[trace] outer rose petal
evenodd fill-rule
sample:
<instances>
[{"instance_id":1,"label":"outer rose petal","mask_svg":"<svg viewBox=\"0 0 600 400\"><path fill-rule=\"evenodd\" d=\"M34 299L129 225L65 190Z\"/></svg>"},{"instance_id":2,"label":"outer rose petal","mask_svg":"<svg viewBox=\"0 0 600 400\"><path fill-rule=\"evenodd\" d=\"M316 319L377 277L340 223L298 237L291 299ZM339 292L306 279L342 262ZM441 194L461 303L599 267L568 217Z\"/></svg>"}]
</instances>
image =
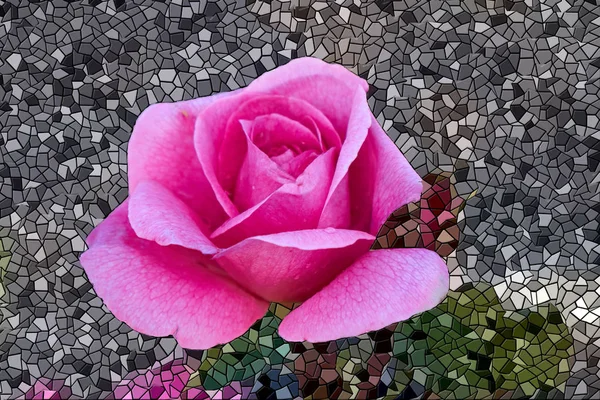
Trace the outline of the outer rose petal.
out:
<instances>
[{"instance_id":1,"label":"outer rose petal","mask_svg":"<svg viewBox=\"0 0 600 400\"><path fill-rule=\"evenodd\" d=\"M382 225L393 211L408 203L416 201L421 198L422 186L421 179L396 146L386 134L371 114L372 123L369 129L368 134L356 158L350 166L347 173L325 206L319 226L328 226L343 227L349 229L366 231L376 235Z\"/></svg>"},{"instance_id":2,"label":"outer rose petal","mask_svg":"<svg viewBox=\"0 0 600 400\"><path fill-rule=\"evenodd\" d=\"M126 201L95 229L89 242L91 248L81 256L81 263L97 293L115 316L136 330L149 335L158 336L173 335L183 348L206 349L218 344L228 342L244 333L257 319L262 317L269 305L244 291L231 281L211 271L202 264L209 262L200 253L176 246L163 247L155 243L138 238L129 225L127 217L128 200Z\"/></svg>"},{"instance_id":3,"label":"outer rose petal","mask_svg":"<svg viewBox=\"0 0 600 400\"><path fill-rule=\"evenodd\" d=\"M294 97L308 102L324 113L329 119L343 140L349 124L354 93L358 88L366 93L369 87L367 82L344 67L336 64L330 64L316 58L305 57L292 60L283 66L262 75L251 83L245 90L252 92L268 93Z\"/></svg>"},{"instance_id":4,"label":"outer rose petal","mask_svg":"<svg viewBox=\"0 0 600 400\"><path fill-rule=\"evenodd\" d=\"M154 241L161 246L178 245L207 254L215 254L218 250L202 231L205 226L194 212L171 192L160 184L150 181L141 181L131 196L129 202L129 221L137 236L143 239Z\"/></svg>"},{"instance_id":5,"label":"outer rose petal","mask_svg":"<svg viewBox=\"0 0 600 400\"><path fill-rule=\"evenodd\" d=\"M289 341L300 341L321 342L360 335L370 331L381 329L392 323L410 318L414 314L433 308L443 300L449 288L449 274L446 264L435 252L424 249L409 248L370 251L339 275L327 286L285 317L278 330L281 337Z\"/></svg>"},{"instance_id":6,"label":"outer rose petal","mask_svg":"<svg viewBox=\"0 0 600 400\"><path fill-rule=\"evenodd\" d=\"M336 167L335 174L329 192L326 203L319 222L319 227L326 227L331 226L341 228L349 228L352 217L350 207L350 190L351 180L346 179L350 167L356 158L369 132L369 128L373 122L372 115L367 103L366 94L362 89L355 89L353 95L353 99L349 123L347 132ZM354 212L363 212L366 210L357 210Z\"/></svg>"},{"instance_id":7,"label":"outer rose petal","mask_svg":"<svg viewBox=\"0 0 600 400\"><path fill-rule=\"evenodd\" d=\"M132 194L141 180L153 180L163 185L173 192L197 212L211 210L205 215L214 221L213 225L218 225L226 217L203 173L195 153L193 139L196 116L210 104L239 92L235 91L187 101L155 104L143 111L137 119L128 147L128 170L129 190Z\"/></svg>"},{"instance_id":8,"label":"outer rose petal","mask_svg":"<svg viewBox=\"0 0 600 400\"><path fill-rule=\"evenodd\" d=\"M228 193L223 187L217 176L217 164L219 157L219 152L223 146L225 121L237 110L242 103L248 100L245 90L238 95L231 96L220 101L212 107L208 106L196 121L194 136L194 145L199 162L209 184L217 199L229 217L233 217L239 214L238 210L231 200ZM246 149L246 145L242 136L242 140L229 144L231 150L241 157L234 160L241 165Z\"/></svg>"},{"instance_id":9,"label":"outer rose petal","mask_svg":"<svg viewBox=\"0 0 600 400\"><path fill-rule=\"evenodd\" d=\"M358 231L327 229L315 229L252 237L224 250L213 258L224 268L232 278L249 290L270 301L288 302L305 300L323 287L361 255L367 252L375 239L372 235Z\"/></svg>"},{"instance_id":10,"label":"outer rose petal","mask_svg":"<svg viewBox=\"0 0 600 400\"><path fill-rule=\"evenodd\" d=\"M210 235L213 242L222 248L229 247L238 242L249 237L291 231L316 228L333 174L336 149L330 150L316 158L294 182L283 185L262 202L227 221Z\"/></svg>"},{"instance_id":11,"label":"outer rose petal","mask_svg":"<svg viewBox=\"0 0 600 400\"><path fill-rule=\"evenodd\" d=\"M408 203L420 200L422 191L422 180L393 142L382 129L373 116L373 122L369 130L369 134L355 164L350 177L351 193L352 215L371 216L367 219L362 218L362 224L353 223L353 229L361 229L376 235L380 228L393 211ZM372 205L370 214L366 213L365 203Z\"/></svg>"}]
</instances>

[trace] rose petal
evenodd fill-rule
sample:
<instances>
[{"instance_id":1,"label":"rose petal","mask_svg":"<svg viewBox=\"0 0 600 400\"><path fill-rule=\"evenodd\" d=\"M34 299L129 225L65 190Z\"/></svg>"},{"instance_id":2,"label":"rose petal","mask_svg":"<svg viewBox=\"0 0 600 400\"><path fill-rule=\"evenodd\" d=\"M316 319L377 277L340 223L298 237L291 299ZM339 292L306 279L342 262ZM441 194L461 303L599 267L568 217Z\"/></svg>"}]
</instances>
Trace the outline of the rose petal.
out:
<instances>
[{"instance_id":1,"label":"rose petal","mask_svg":"<svg viewBox=\"0 0 600 400\"><path fill-rule=\"evenodd\" d=\"M305 126L299 122L274 112L273 114L259 116L253 120L252 127L251 138L255 145L268 155L272 156L269 150L273 148L284 147L295 149L297 153L311 149L322 152L318 136Z\"/></svg>"},{"instance_id":2,"label":"rose petal","mask_svg":"<svg viewBox=\"0 0 600 400\"><path fill-rule=\"evenodd\" d=\"M321 342L360 335L370 331L381 329L392 323L407 319L416 314L432 308L441 302L447 293L449 286L449 275L447 267L443 261L435 252L424 249L387 249L368 252L338 276L327 286L285 317L279 328L279 333L286 341L300 341Z\"/></svg>"},{"instance_id":3,"label":"rose petal","mask_svg":"<svg viewBox=\"0 0 600 400\"><path fill-rule=\"evenodd\" d=\"M214 258L229 274L235 280L248 290L270 301L287 302L304 301L323 287L361 255L368 251L376 237L364 232L346 230L324 229L315 229L280 233L271 235L251 237L221 252Z\"/></svg>"},{"instance_id":4,"label":"rose petal","mask_svg":"<svg viewBox=\"0 0 600 400\"><path fill-rule=\"evenodd\" d=\"M361 230L376 234L392 212L404 205L417 200L421 197L422 185L421 179L396 146L379 125L372 115L372 121L367 137L362 146L357 157L350 166L346 175L324 208L319 227L331 226L357 230Z\"/></svg>"},{"instance_id":5,"label":"rose petal","mask_svg":"<svg viewBox=\"0 0 600 400\"><path fill-rule=\"evenodd\" d=\"M347 178L349 168L356 158L368 134L372 121L372 115L367 103L366 94L361 88L354 90L353 99L348 128L336 167L335 174L329 192L319 223L320 228L328 227L346 228L350 227L351 218L350 201L350 185L353 181Z\"/></svg>"},{"instance_id":6,"label":"rose petal","mask_svg":"<svg viewBox=\"0 0 600 400\"><path fill-rule=\"evenodd\" d=\"M342 140L348 128L355 91L359 89L366 93L370 87L366 81L340 65L327 63L317 58L304 57L292 60L286 64L262 75L251 83L246 89L249 93L254 92L274 94L289 96L309 102L317 109L322 111L331 122Z\"/></svg>"},{"instance_id":7,"label":"rose petal","mask_svg":"<svg viewBox=\"0 0 600 400\"><path fill-rule=\"evenodd\" d=\"M246 210L261 202L284 184L294 182L295 179L282 169L270 158L251 141L248 135L246 135L247 149L245 159L239 173L235 187L234 196L234 202L239 210ZM249 121L240 121L246 131L251 129Z\"/></svg>"},{"instance_id":8,"label":"rose petal","mask_svg":"<svg viewBox=\"0 0 600 400\"><path fill-rule=\"evenodd\" d=\"M339 147L340 142L337 133L327 118L317 109L304 101L285 96L259 95L252 93L252 99L247 95L248 100L224 112L220 109L213 111L220 116L215 119L212 128L220 132L223 137L223 141L220 149L218 165L218 180L224 189L232 190L245 155L246 150L243 130L239 121L248 120L253 120L260 116L276 113L301 124L312 130L313 124L317 126L321 135L330 147ZM206 114L213 114L212 108L208 108Z\"/></svg>"},{"instance_id":9,"label":"rose petal","mask_svg":"<svg viewBox=\"0 0 600 400\"><path fill-rule=\"evenodd\" d=\"M326 149L323 136L319 127L315 121L312 118L308 117L307 120L307 127L310 127L312 132L314 132L318 139L320 148L322 149L322 151L326 150ZM332 131L330 134L331 135L335 134L336 137L335 142L339 142L341 144L339 140L339 136L333 131L333 127L331 127Z\"/></svg>"},{"instance_id":10,"label":"rose petal","mask_svg":"<svg viewBox=\"0 0 600 400\"><path fill-rule=\"evenodd\" d=\"M242 136L240 140L224 145L223 141L225 137L224 131L226 122L229 118L241 105L249 99L244 90L237 95L226 98L206 108L196 121L194 137L194 145L197 157L208 182L217 199L229 217L234 217L240 213L228 195L233 194L225 190L217 175L219 155L219 151L224 147L238 156L229 161L237 165L236 174L243 161L246 150L246 143ZM227 189L232 191L233 185L229 185ZM232 179L236 177L232 175Z\"/></svg>"},{"instance_id":11,"label":"rose petal","mask_svg":"<svg viewBox=\"0 0 600 400\"><path fill-rule=\"evenodd\" d=\"M350 179L355 185L355 190L351 193L352 213L360 213L364 208L363 204L372 204L370 223L367 231L375 235L392 212L404 205L420 199L423 187L421 178L377 122L373 116L373 121L364 147L358 157L360 161L357 165L356 172ZM365 191L365 185L371 181L372 191Z\"/></svg>"},{"instance_id":12,"label":"rose petal","mask_svg":"<svg viewBox=\"0 0 600 400\"><path fill-rule=\"evenodd\" d=\"M128 202L127 200L94 230L89 250L81 256L81 263L97 293L115 316L137 331L154 336L173 335L183 348L206 349L218 344L228 342L241 335L259 318L266 312L268 304L244 291L231 281L211 271L200 264L208 262L200 253L176 246L163 246L138 238L130 227L127 217Z\"/></svg>"},{"instance_id":13,"label":"rose petal","mask_svg":"<svg viewBox=\"0 0 600 400\"><path fill-rule=\"evenodd\" d=\"M156 182L148 181L141 181L131 196L129 202L129 221L137 236L143 239L154 241L161 246L178 245L207 254L213 254L218 250L202 230L208 233L206 225L189 207L166 188Z\"/></svg>"},{"instance_id":14,"label":"rose petal","mask_svg":"<svg viewBox=\"0 0 600 400\"><path fill-rule=\"evenodd\" d=\"M213 232L211 238L215 244L222 248L228 247L248 237L278 233L288 231L316 228L321 210L323 206L333 174L336 149L330 150L316 158L295 181L284 185L260 203L227 221Z\"/></svg>"},{"instance_id":15,"label":"rose petal","mask_svg":"<svg viewBox=\"0 0 600 400\"><path fill-rule=\"evenodd\" d=\"M309 165L319 156L314 150L310 150L302 153L290 159L282 160L284 159L277 159L273 156L273 160L279 164L280 168L287 172L289 174L294 177L298 177L306 168Z\"/></svg>"},{"instance_id":16,"label":"rose petal","mask_svg":"<svg viewBox=\"0 0 600 400\"><path fill-rule=\"evenodd\" d=\"M279 166L291 162L296 156L292 150L288 149L284 151L284 152L274 156L272 156L269 158Z\"/></svg>"},{"instance_id":17,"label":"rose petal","mask_svg":"<svg viewBox=\"0 0 600 400\"><path fill-rule=\"evenodd\" d=\"M217 225L225 219L226 215L216 199L211 187L203 173L194 150L193 136L196 117L204 109L218 100L222 100L239 92L235 91L192 100L173 103L162 103L152 105L142 112L136 122L128 147L128 170L129 192L133 193L141 180L153 180L165 186L197 212L211 210L205 216L210 218L212 223Z\"/></svg>"}]
</instances>

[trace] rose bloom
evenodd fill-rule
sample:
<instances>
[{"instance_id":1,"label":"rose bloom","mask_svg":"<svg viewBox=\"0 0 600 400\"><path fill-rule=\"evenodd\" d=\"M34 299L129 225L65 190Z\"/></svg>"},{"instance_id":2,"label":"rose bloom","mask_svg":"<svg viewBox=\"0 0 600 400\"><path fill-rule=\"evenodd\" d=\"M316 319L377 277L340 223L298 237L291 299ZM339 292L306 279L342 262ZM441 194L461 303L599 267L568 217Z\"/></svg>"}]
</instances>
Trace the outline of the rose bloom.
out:
<instances>
[{"instance_id":1,"label":"rose bloom","mask_svg":"<svg viewBox=\"0 0 600 400\"><path fill-rule=\"evenodd\" d=\"M230 341L242 334L265 313L270 302L304 302L281 322L279 333L285 340L319 342L357 335L376 330L436 306L447 293L450 278L445 263L435 252L420 248L369 250L379 229L394 210L421 197L421 179L375 120L367 103L368 83L339 65L331 65L317 59L303 57L262 75L244 89L187 101L151 105L138 117L128 148L129 198L96 227L87 239L89 249L81 257L81 263L98 294L115 316L137 331L154 336L173 335L182 347L204 349Z\"/></svg>"}]
</instances>

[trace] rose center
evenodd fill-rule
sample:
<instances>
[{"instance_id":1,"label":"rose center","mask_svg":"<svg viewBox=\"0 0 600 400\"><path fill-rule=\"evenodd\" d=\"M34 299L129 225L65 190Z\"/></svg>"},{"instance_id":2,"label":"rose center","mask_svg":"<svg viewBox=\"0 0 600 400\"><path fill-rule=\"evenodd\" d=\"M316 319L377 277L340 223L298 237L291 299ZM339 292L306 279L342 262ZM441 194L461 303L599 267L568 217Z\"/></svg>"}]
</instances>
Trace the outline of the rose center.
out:
<instances>
[{"instance_id":1,"label":"rose center","mask_svg":"<svg viewBox=\"0 0 600 400\"><path fill-rule=\"evenodd\" d=\"M280 168L295 178L299 176L304 170L318 155L316 151L312 150L303 151L299 153L289 148L275 155L270 157Z\"/></svg>"},{"instance_id":2,"label":"rose center","mask_svg":"<svg viewBox=\"0 0 600 400\"><path fill-rule=\"evenodd\" d=\"M279 189L282 185L294 182L319 155L323 153L323 148L318 128L304 122L294 120L279 114L259 115L252 120L240 120L248 144L245 159L241 166L233 189L230 195L239 210L245 210L257 204Z\"/></svg>"}]
</instances>

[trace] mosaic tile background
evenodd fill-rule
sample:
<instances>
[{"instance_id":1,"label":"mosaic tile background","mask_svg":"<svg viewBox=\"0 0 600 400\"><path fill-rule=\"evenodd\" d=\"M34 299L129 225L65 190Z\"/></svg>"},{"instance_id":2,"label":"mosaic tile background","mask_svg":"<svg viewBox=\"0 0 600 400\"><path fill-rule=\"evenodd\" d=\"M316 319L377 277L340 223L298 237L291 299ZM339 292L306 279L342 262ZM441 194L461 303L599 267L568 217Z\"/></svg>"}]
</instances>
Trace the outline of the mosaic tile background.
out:
<instances>
[{"instance_id":1,"label":"mosaic tile background","mask_svg":"<svg viewBox=\"0 0 600 400\"><path fill-rule=\"evenodd\" d=\"M600 165L600 9L595 0L335 1L165 0L8 1L0 1L0 383L0 398L229 398L431 398L597 398L600 394ZM395 237L420 228L421 236L408 235L399 240L419 242L448 257L453 291L437 309L370 335L322 344L288 344L275 334L277 323L286 310L281 304L239 340L206 352L182 350L173 339L142 336L114 318L97 298L77 261L87 234L127 196L126 144L138 114L151 103L182 100L245 86L258 75L305 54L342 64L367 79L371 86L369 104L383 127L423 177L430 175L426 202L400 209L383 228L376 247L403 245Z\"/></svg>"}]
</instances>

